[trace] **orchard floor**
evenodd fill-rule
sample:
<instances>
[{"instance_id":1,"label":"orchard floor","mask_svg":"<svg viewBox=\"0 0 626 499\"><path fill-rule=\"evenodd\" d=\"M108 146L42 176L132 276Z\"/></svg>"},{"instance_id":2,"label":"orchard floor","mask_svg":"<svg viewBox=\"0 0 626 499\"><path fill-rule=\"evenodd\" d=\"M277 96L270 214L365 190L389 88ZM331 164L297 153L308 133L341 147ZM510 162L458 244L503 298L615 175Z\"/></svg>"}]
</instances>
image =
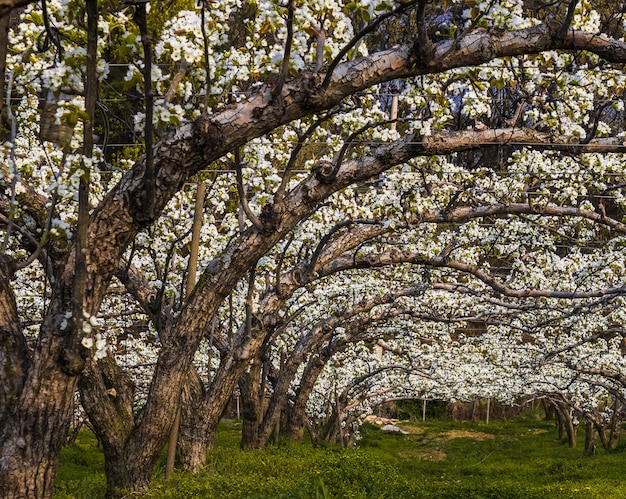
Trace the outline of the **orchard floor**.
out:
<instances>
[{"instance_id":1,"label":"orchard floor","mask_svg":"<svg viewBox=\"0 0 626 499\"><path fill-rule=\"evenodd\" d=\"M167 481L163 479L163 461L157 466L153 489L140 497L157 498L352 498L410 499L419 498L496 498L500 499L593 498L609 499L626 497L626 447L607 454L601 449L593 457L583 456L584 431L580 431L578 448L571 449L559 441L553 423L542 420L539 413L531 413L509 422L491 421L487 424L478 422L430 421L415 423L405 422L399 423L409 434L385 433L374 425L365 424L359 444L355 449L342 449L334 446L313 448L309 443L272 446L263 451L242 451L238 448L240 427L236 422L221 425L215 450L211 454L204 472L195 476L179 473ZM55 498L95 498L104 496L103 457L92 435L86 432L80 435L76 443L64 449L58 476Z\"/></svg>"}]
</instances>

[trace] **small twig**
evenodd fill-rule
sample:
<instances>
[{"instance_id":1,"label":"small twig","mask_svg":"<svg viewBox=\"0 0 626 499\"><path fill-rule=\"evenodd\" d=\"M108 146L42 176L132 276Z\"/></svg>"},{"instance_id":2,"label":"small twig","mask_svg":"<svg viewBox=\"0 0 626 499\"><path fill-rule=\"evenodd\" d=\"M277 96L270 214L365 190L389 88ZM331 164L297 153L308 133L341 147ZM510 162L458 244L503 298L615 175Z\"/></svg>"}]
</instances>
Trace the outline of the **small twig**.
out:
<instances>
[{"instance_id":1,"label":"small twig","mask_svg":"<svg viewBox=\"0 0 626 499\"><path fill-rule=\"evenodd\" d=\"M295 0L289 0L287 5L288 11L286 22L287 26L287 36L285 44L285 48L282 65L279 76L272 91L272 96L275 97L280 96L289 69L290 57L293 41L293 28L294 20Z\"/></svg>"},{"instance_id":2,"label":"small twig","mask_svg":"<svg viewBox=\"0 0 626 499\"><path fill-rule=\"evenodd\" d=\"M326 34L323 26L320 26L319 29L316 27L311 27L311 29L314 33L316 37L316 59L314 67L315 72L319 71L323 67L324 59L324 53L326 38Z\"/></svg>"},{"instance_id":3,"label":"small twig","mask_svg":"<svg viewBox=\"0 0 626 499\"><path fill-rule=\"evenodd\" d=\"M257 229L263 231L263 226L261 222L248 205L245 189L243 183L242 173L241 154L240 150L236 149L234 153L235 159L236 179L238 195L239 195L241 206L244 212L248 218Z\"/></svg>"},{"instance_id":4,"label":"small twig","mask_svg":"<svg viewBox=\"0 0 626 499\"><path fill-rule=\"evenodd\" d=\"M291 231L287 239L282 251L279 259L276 266L276 291L278 296L281 297L283 293L282 292L281 274L284 261L287 251L294 239L294 235Z\"/></svg>"},{"instance_id":5,"label":"small twig","mask_svg":"<svg viewBox=\"0 0 626 499\"><path fill-rule=\"evenodd\" d=\"M295 165L298 155L304 146L306 142L322 124L335 114L339 112L339 109L332 111L321 117L311 124L307 130L303 134L299 134L298 141L292 151L288 162L284 170L282 179L274 197L277 203L282 201L285 197L287 185L290 177L291 172Z\"/></svg>"},{"instance_id":6,"label":"small twig","mask_svg":"<svg viewBox=\"0 0 626 499\"><path fill-rule=\"evenodd\" d=\"M11 109L11 100L12 88L14 73L12 69L9 73L9 80L7 85L6 102L7 115L11 123L11 150L10 154L11 162L11 166L13 177L11 185L10 213L4 240L1 251L6 252L8 245L13 225L13 219L16 201L16 192L19 173L16 163L15 151L16 147L17 121Z\"/></svg>"},{"instance_id":7,"label":"small twig","mask_svg":"<svg viewBox=\"0 0 626 499\"><path fill-rule=\"evenodd\" d=\"M150 220L153 216L154 209L155 183L154 160L152 148L153 144L153 98L151 74L152 60L152 45L148 30L146 4L142 4L136 6L135 21L139 28L144 52L144 66L143 70L144 82L145 116L144 133L145 139L145 166L144 181L145 187L143 203L143 208L145 211L142 215L142 220Z\"/></svg>"},{"instance_id":8,"label":"small twig","mask_svg":"<svg viewBox=\"0 0 626 499\"><path fill-rule=\"evenodd\" d=\"M204 101L204 113L208 115L209 109L209 102L212 82L210 72L210 66L209 49L208 36L206 31L205 14L205 9L209 11L209 4L207 0L202 0L201 17L201 26L203 41L203 47L205 62L205 79L206 93Z\"/></svg>"},{"instance_id":9,"label":"small twig","mask_svg":"<svg viewBox=\"0 0 626 499\"><path fill-rule=\"evenodd\" d=\"M166 92L164 98L165 103L169 103L173 102L177 89L185 75L188 68L189 64L185 59L181 59L178 71L174 76L171 83Z\"/></svg>"},{"instance_id":10,"label":"small twig","mask_svg":"<svg viewBox=\"0 0 626 499\"><path fill-rule=\"evenodd\" d=\"M559 40L564 40L570 27L573 20L574 15L576 7L578 3L578 0L571 0L568 6L568 10L565 18L555 35L555 38Z\"/></svg>"},{"instance_id":11,"label":"small twig","mask_svg":"<svg viewBox=\"0 0 626 499\"><path fill-rule=\"evenodd\" d=\"M337 169L341 164L346 153L349 148L353 145L356 138L363 133L368 130L376 127L395 123L398 119L391 119L367 124L357 130L350 135L344 143L337 156L333 159L333 163L336 165Z\"/></svg>"}]
</instances>

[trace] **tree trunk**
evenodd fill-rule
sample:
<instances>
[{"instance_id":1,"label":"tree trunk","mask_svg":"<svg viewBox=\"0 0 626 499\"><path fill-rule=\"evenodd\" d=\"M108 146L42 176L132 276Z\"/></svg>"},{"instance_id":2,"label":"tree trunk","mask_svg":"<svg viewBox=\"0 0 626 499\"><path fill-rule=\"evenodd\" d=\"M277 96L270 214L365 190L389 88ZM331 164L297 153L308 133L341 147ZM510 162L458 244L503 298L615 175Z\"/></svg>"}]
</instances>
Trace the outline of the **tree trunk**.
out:
<instances>
[{"instance_id":1,"label":"tree trunk","mask_svg":"<svg viewBox=\"0 0 626 499\"><path fill-rule=\"evenodd\" d=\"M302 376L298 389L297 389L293 405L288 408L287 415L286 429L285 430L286 438L291 441L300 441L303 437L306 424L306 406L318 378L322 371L326 361L319 356L310 360Z\"/></svg>"},{"instance_id":2,"label":"tree trunk","mask_svg":"<svg viewBox=\"0 0 626 499\"><path fill-rule=\"evenodd\" d=\"M551 420L556 418L555 409L555 407L553 403L549 402L542 398L541 403L544 410L545 418L543 418L547 421Z\"/></svg>"},{"instance_id":3,"label":"tree trunk","mask_svg":"<svg viewBox=\"0 0 626 499\"><path fill-rule=\"evenodd\" d=\"M594 455L596 450L596 435L593 423L592 421L587 419L585 423L585 427L586 431L585 436L585 453L589 456Z\"/></svg>"},{"instance_id":4,"label":"tree trunk","mask_svg":"<svg viewBox=\"0 0 626 499\"><path fill-rule=\"evenodd\" d=\"M281 368L273 388L273 392L259 430L258 437L260 447L265 447L268 443L273 434L278 441L279 436L281 420L287 410L288 392L299 367L304 360L308 345L305 343L299 345L287 360L281 363ZM293 428L294 432L300 435L298 436L293 434L288 438L293 440L302 438L304 427L303 418L306 414L302 413L297 416L302 423L299 429ZM287 428L289 428L288 422L291 418L287 414ZM293 410L291 414L293 417Z\"/></svg>"},{"instance_id":5,"label":"tree trunk","mask_svg":"<svg viewBox=\"0 0 626 499\"><path fill-rule=\"evenodd\" d=\"M263 419L263 392L262 387L263 383L261 379L262 373L262 363L260 359L255 358L250 367L248 372L242 374L240 384L240 388L242 404L242 430L241 449L258 449L265 445L259 438L259 432L261 423Z\"/></svg>"},{"instance_id":6,"label":"tree trunk","mask_svg":"<svg viewBox=\"0 0 626 499\"><path fill-rule=\"evenodd\" d=\"M133 452L129 452L124 448L118 449L118 452L108 446L103 446L105 453L105 468L107 488L106 497L113 499L121 498L148 489L151 481L154 464L154 460L147 460L139 458L139 453Z\"/></svg>"},{"instance_id":7,"label":"tree trunk","mask_svg":"<svg viewBox=\"0 0 626 499\"><path fill-rule=\"evenodd\" d=\"M0 254L0 377L3 381L0 387L0 429L5 428L9 421L14 418L12 414L19 401L18 397L22 390L26 379L26 374L30 366L31 356L19 320L15 298L10 285L10 279L13 274L13 262L9 259Z\"/></svg>"},{"instance_id":8,"label":"tree trunk","mask_svg":"<svg viewBox=\"0 0 626 499\"><path fill-rule=\"evenodd\" d=\"M557 404L556 412L558 416L559 428L559 439L563 438L563 433L565 432L567 439L569 447L575 448L577 444L576 440L577 434L577 426L573 424L573 420L570 409L568 408Z\"/></svg>"},{"instance_id":9,"label":"tree trunk","mask_svg":"<svg viewBox=\"0 0 626 499\"><path fill-rule=\"evenodd\" d=\"M615 426L612 426L609 437L609 441L608 450L615 450L617 447L619 441L619 437L621 432L621 422L618 421Z\"/></svg>"},{"instance_id":10,"label":"tree trunk","mask_svg":"<svg viewBox=\"0 0 626 499\"><path fill-rule=\"evenodd\" d=\"M72 417L73 402L78 372L82 366L80 357L73 356L65 343L74 335L73 326L69 323L64 331L57 330L65 314L54 313L62 307L58 301L51 303L51 311L41 327L41 339L32 358L21 330L15 299L9 284L13 274L11 260L0 254L0 376L3 381L0 391L0 498L48 498L52 495L59 453L67 435Z\"/></svg>"},{"instance_id":11,"label":"tree trunk","mask_svg":"<svg viewBox=\"0 0 626 499\"><path fill-rule=\"evenodd\" d=\"M609 446L609 440L607 437L606 430L603 424L598 422L596 419L593 423L598 437L600 440L602 447L606 450L608 450Z\"/></svg>"},{"instance_id":12,"label":"tree trunk","mask_svg":"<svg viewBox=\"0 0 626 499\"><path fill-rule=\"evenodd\" d=\"M556 407L555 408L555 413L554 411L555 419L555 423L557 428L558 436L558 440L562 440L563 439L564 429L564 424L562 415L560 410Z\"/></svg>"},{"instance_id":13,"label":"tree trunk","mask_svg":"<svg viewBox=\"0 0 626 499\"><path fill-rule=\"evenodd\" d=\"M16 403L9 406L10 412L1 418L5 421L0 434L0 498L49 498L52 494L60 450L65 441L72 418L73 403L77 380L77 373L70 370L64 371L63 358L63 349L58 335L54 337L44 332L43 337L51 340L40 343L32 365L27 374L24 386L14 399ZM45 323L41 328L46 330Z\"/></svg>"},{"instance_id":14,"label":"tree trunk","mask_svg":"<svg viewBox=\"0 0 626 499\"><path fill-rule=\"evenodd\" d=\"M304 436L306 412L305 411L305 407L301 407L295 408L295 407L288 410L285 429L285 437L290 441L294 442L302 440Z\"/></svg>"},{"instance_id":15,"label":"tree trunk","mask_svg":"<svg viewBox=\"0 0 626 499\"><path fill-rule=\"evenodd\" d=\"M204 426L201 421L202 416L200 407L205 396L205 389L201 377L193 367L188 374L188 379L184 385L181 397L181 415L176 456L179 467L185 471L196 472L205 466L208 447L207 437L204 431Z\"/></svg>"},{"instance_id":16,"label":"tree trunk","mask_svg":"<svg viewBox=\"0 0 626 499\"><path fill-rule=\"evenodd\" d=\"M184 471L196 472L206 465L206 454L213 446L218 424L222 414L244 370L248 364L249 359L240 357L232 350L222 359L220 368L206 391L205 395L198 403L196 407L190 407L188 411L183 408L183 412L186 416L185 429L181 429L181 436L178 443L182 445L179 455L181 467ZM247 345L252 352L259 346L252 339ZM180 442L181 438L188 442Z\"/></svg>"},{"instance_id":17,"label":"tree trunk","mask_svg":"<svg viewBox=\"0 0 626 499\"><path fill-rule=\"evenodd\" d=\"M614 450L617 446L622 425L620 401L616 399L613 406L613 410L610 422L610 429L608 445L608 450Z\"/></svg>"},{"instance_id":18,"label":"tree trunk","mask_svg":"<svg viewBox=\"0 0 626 499\"><path fill-rule=\"evenodd\" d=\"M35 363L29 379L21 394L20 403L13 410L0 435L0 495L3 499L20 498L48 498L52 496L59 454L70 426L76 381L76 376L68 376L47 362L45 376Z\"/></svg>"},{"instance_id":19,"label":"tree trunk","mask_svg":"<svg viewBox=\"0 0 626 499\"><path fill-rule=\"evenodd\" d=\"M195 426L187 424L184 428L181 424L177 449L177 461L181 470L186 472L197 473L206 465L207 454L209 450L209 433L205 431L202 425ZM187 418L188 424L195 419ZM213 440L214 433L210 439Z\"/></svg>"},{"instance_id":20,"label":"tree trunk","mask_svg":"<svg viewBox=\"0 0 626 499\"><path fill-rule=\"evenodd\" d=\"M129 375L118 366L110 355L100 361L90 360L80 381L82 402L97 436L102 443L105 456L105 469L107 476L107 497L115 498L146 489L150 482L155 464L166 443L178 405L179 389L184 383L185 371L175 367L176 361L172 360L170 365L161 359L156 369L163 374L154 381L150 390L150 397L154 402L136 413L134 409L134 386Z\"/></svg>"}]
</instances>

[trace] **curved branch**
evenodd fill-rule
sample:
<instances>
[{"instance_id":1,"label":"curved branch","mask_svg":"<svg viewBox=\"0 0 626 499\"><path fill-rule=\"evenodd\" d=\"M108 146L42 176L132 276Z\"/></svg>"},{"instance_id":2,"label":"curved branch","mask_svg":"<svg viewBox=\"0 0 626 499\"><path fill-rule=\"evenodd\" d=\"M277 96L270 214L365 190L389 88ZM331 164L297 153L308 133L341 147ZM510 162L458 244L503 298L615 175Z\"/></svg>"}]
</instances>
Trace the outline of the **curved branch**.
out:
<instances>
[{"instance_id":1,"label":"curved branch","mask_svg":"<svg viewBox=\"0 0 626 499\"><path fill-rule=\"evenodd\" d=\"M258 230L263 231L263 226L260 220L254 213L249 206L245 189L243 184L242 167L241 153L239 149L236 149L234 153L235 159L234 159L236 174L236 178L237 188L241 206L247 217Z\"/></svg>"},{"instance_id":2,"label":"curved branch","mask_svg":"<svg viewBox=\"0 0 626 499\"><path fill-rule=\"evenodd\" d=\"M348 53L363 37L372 32L384 21L389 18L397 15L405 11L419 2L423 4L424 0L411 0L413 1L402 2L402 4L391 11L377 17L356 34L340 51L328 67L325 77L320 87L323 90L327 89L330 84L334 71L341 61Z\"/></svg>"},{"instance_id":3,"label":"curved branch","mask_svg":"<svg viewBox=\"0 0 626 499\"><path fill-rule=\"evenodd\" d=\"M499 281L492 275L475 266L451 259L448 255L431 256L393 249L386 252L357 256L346 254L330 263L317 273L324 276L351 268L373 268L406 263L454 269L464 273L472 275L501 295L518 298L536 298L540 297L576 300L626 294L626 285L586 291L566 291L539 289L515 289Z\"/></svg>"},{"instance_id":4,"label":"curved branch","mask_svg":"<svg viewBox=\"0 0 626 499\"><path fill-rule=\"evenodd\" d=\"M273 97L281 96L282 91L289 69L290 58L293 41L293 30L294 18L295 0L288 0L287 7L288 11L286 22L287 28L287 36L285 44L285 49L283 57L283 60L279 76L272 91Z\"/></svg>"}]
</instances>

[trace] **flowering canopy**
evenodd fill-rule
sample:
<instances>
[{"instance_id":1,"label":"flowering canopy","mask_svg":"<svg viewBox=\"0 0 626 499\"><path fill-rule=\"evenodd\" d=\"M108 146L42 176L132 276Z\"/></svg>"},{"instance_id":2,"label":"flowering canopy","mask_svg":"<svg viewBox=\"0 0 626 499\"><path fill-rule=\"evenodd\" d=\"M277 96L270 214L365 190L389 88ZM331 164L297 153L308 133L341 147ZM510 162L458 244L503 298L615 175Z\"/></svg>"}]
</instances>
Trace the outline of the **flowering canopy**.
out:
<instances>
[{"instance_id":1,"label":"flowering canopy","mask_svg":"<svg viewBox=\"0 0 626 499\"><path fill-rule=\"evenodd\" d=\"M385 399L413 396L450 399L562 395L580 409L605 411L608 394L624 396L622 344L624 259L624 19L612 9L582 0L543 5L532 1L453 1L433 6L424 1L295 2L247 1L152 3L145 25L140 22L143 5L106 5L99 10L96 75L100 86L97 111L90 117L85 104L86 39L84 3L71 0L24 7L9 31L6 102L0 151L3 258L0 279L7 326L18 345L1 352L3 373L19 363L16 390L3 397L9 407L22 407L20 400L51 362L72 395L78 374L83 375L83 405L103 440L108 463L127 452L125 463L110 464L108 470L155 460L167 434L160 422L173 419L181 391L195 371L201 394L193 402L207 432L238 383L263 362L274 380L275 412L286 411L286 399L307 404L312 417L335 411L348 424ZM197 182L208 187L198 239L199 280L188 294L189 255L196 254L192 215ZM85 256L87 273L82 317L72 313L72 280L76 254ZM85 247L76 249L80 182L88 182L90 208ZM88 122L95 123L93 156L82 150Z\"/></svg>"}]
</instances>

